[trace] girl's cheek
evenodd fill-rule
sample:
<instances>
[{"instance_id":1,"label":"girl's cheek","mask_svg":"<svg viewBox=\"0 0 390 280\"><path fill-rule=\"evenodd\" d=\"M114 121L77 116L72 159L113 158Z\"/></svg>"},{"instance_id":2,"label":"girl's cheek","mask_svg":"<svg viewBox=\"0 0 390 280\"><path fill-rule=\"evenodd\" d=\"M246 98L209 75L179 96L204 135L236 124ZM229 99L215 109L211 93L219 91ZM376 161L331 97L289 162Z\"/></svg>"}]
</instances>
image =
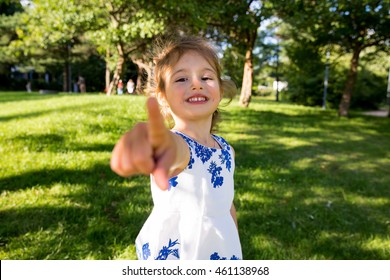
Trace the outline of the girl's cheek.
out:
<instances>
[{"instance_id":1,"label":"girl's cheek","mask_svg":"<svg viewBox=\"0 0 390 280\"><path fill-rule=\"evenodd\" d=\"M176 91L178 91L183 90L184 86L185 85L181 83L176 85L173 87Z\"/></svg>"}]
</instances>

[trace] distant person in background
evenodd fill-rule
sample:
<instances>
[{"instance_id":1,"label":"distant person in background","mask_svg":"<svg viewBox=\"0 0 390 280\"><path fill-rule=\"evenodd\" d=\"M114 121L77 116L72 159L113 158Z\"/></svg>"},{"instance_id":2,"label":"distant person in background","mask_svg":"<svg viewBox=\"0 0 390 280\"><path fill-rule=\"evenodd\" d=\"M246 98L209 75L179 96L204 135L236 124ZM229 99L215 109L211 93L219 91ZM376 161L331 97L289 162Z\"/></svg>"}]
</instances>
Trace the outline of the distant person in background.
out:
<instances>
[{"instance_id":1,"label":"distant person in background","mask_svg":"<svg viewBox=\"0 0 390 280\"><path fill-rule=\"evenodd\" d=\"M26 89L28 93L31 93L32 89L31 91L31 81L28 81L26 85Z\"/></svg>"},{"instance_id":2,"label":"distant person in background","mask_svg":"<svg viewBox=\"0 0 390 280\"><path fill-rule=\"evenodd\" d=\"M128 94L132 94L134 93L135 85L134 81L131 79L129 79L127 83L127 92Z\"/></svg>"},{"instance_id":3,"label":"distant person in background","mask_svg":"<svg viewBox=\"0 0 390 280\"><path fill-rule=\"evenodd\" d=\"M117 93L118 95L122 95L123 94L123 90L124 84L123 86L123 81L120 79L117 86Z\"/></svg>"},{"instance_id":4,"label":"distant person in background","mask_svg":"<svg viewBox=\"0 0 390 280\"><path fill-rule=\"evenodd\" d=\"M77 84L78 84L79 88L81 93L85 93L86 91L86 85L84 77L80 76L79 76Z\"/></svg>"},{"instance_id":5,"label":"distant person in background","mask_svg":"<svg viewBox=\"0 0 390 280\"><path fill-rule=\"evenodd\" d=\"M79 92L78 88L78 84L77 81L74 81L73 84L73 91L74 93L78 93Z\"/></svg>"}]
</instances>

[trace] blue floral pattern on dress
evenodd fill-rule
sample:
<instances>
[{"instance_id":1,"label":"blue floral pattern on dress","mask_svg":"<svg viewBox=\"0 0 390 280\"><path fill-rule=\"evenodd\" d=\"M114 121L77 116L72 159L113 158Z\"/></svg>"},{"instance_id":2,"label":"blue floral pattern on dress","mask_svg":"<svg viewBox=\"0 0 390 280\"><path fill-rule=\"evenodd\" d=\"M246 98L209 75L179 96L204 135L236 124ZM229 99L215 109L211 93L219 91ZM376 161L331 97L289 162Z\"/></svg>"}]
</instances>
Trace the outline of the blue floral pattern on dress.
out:
<instances>
[{"instance_id":1,"label":"blue floral pattern on dress","mask_svg":"<svg viewBox=\"0 0 390 280\"><path fill-rule=\"evenodd\" d=\"M213 135L217 140L218 138L218 142L222 144L223 148L229 151L231 150L231 147L230 146L225 139L219 136L215 135Z\"/></svg>"},{"instance_id":2,"label":"blue floral pattern on dress","mask_svg":"<svg viewBox=\"0 0 390 280\"><path fill-rule=\"evenodd\" d=\"M187 167L188 169L192 169L192 166L195 162L194 158L192 157L192 153L190 153L190 159L189 163Z\"/></svg>"},{"instance_id":3,"label":"blue floral pattern on dress","mask_svg":"<svg viewBox=\"0 0 390 280\"><path fill-rule=\"evenodd\" d=\"M142 258L143 260L147 260L149 257L150 255L151 257L151 252L149 248L149 243L145 243L142 247Z\"/></svg>"},{"instance_id":4,"label":"blue floral pattern on dress","mask_svg":"<svg viewBox=\"0 0 390 280\"><path fill-rule=\"evenodd\" d=\"M176 134L180 135L187 143L188 144L191 146L193 146L194 142L192 139L183 134L179 132L176 132Z\"/></svg>"},{"instance_id":5,"label":"blue floral pattern on dress","mask_svg":"<svg viewBox=\"0 0 390 280\"><path fill-rule=\"evenodd\" d=\"M227 260L227 258L225 257L220 257L218 253L216 252L215 252L210 256L210 260ZM229 259L232 260L240 260L239 258L234 255Z\"/></svg>"},{"instance_id":6,"label":"blue floral pattern on dress","mask_svg":"<svg viewBox=\"0 0 390 280\"><path fill-rule=\"evenodd\" d=\"M226 150L222 150L220 155L219 157L221 161L221 164L225 164L225 165L229 172L231 171L231 156L230 152Z\"/></svg>"},{"instance_id":7,"label":"blue floral pattern on dress","mask_svg":"<svg viewBox=\"0 0 390 280\"><path fill-rule=\"evenodd\" d=\"M226 166L226 169L231 173L232 163L231 148L224 138L217 136L213 134L213 138L218 142L222 149L211 148L200 144L194 140L187 136L181 133L176 131L175 133L181 136L187 143L191 147L190 152L190 161L187 167L188 169L192 169L192 165L196 162L192 155L192 149L195 150L195 156L200 159L203 164L205 164L211 159L212 155L218 151L220 151L219 159L221 164ZM222 167L218 166L215 161L211 161L209 165L208 171L211 175L211 182L214 188L217 188L223 185L224 178L221 176Z\"/></svg>"},{"instance_id":8,"label":"blue floral pattern on dress","mask_svg":"<svg viewBox=\"0 0 390 280\"><path fill-rule=\"evenodd\" d=\"M178 176L176 176L170 179L169 180L169 186L168 191L171 190L172 187L176 187L178 185L177 178L178 180Z\"/></svg>"},{"instance_id":9,"label":"blue floral pattern on dress","mask_svg":"<svg viewBox=\"0 0 390 280\"><path fill-rule=\"evenodd\" d=\"M167 260L168 256L171 255L172 255L178 259L180 259L179 254L179 249L173 249L171 248L179 244L178 239L172 242L170 238L168 246L163 246L163 247L159 252L159 254L155 260Z\"/></svg>"},{"instance_id":10,"label":"blue floral pattern on dress","mask_svg":"<svg viewBox=\"0 0 390 280\"><path fill-rule=\"evenodd\" d=\"M180 136L186 141L189 146L194 146L195 142L191 139L184 135L178 132L175 132L176 134ZM196 162L195 161L193 157L191 149L190 150L190 159L187 167L188 169L192 169L192 165Z\"/></svg>"},{"instance_id":11,"label":"blue floral pattern on dress","mask_svg":"<svg viewBox=\"0 0 390 280\"><path fill-rule=\"evenodd\" d=\"M208 147L201 145L197 143L195 143L195 152L197 157L201 160L203 164L207 162L211 157L213 153L213 150L216 151L215 149L212 149Z\"/></svg>"},{"instance_id":12,"label":"blue floral pattern on dress","mask_svg":"<svg viewBox=\"0 0 390 280\"><path fill-rule=\"evenodd\" d=\"M216 164L213 160L210 164L208 171L212 176L211 177L211 184L212 182L214 189L223 185L223 177L221 176L219 176L222 170L222 167L216 165Z\"/></svg>"}]
</instances>

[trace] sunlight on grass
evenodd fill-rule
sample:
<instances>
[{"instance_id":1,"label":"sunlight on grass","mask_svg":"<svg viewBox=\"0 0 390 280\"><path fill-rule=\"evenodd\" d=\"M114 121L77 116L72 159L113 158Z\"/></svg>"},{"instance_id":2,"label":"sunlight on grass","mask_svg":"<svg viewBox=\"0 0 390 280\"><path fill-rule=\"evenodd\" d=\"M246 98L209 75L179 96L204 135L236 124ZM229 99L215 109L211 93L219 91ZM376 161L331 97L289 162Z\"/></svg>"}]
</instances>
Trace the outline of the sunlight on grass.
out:
<instances>
[{"instance_id":1,"label":"sunlight on grass","mask_svg":"<svg viewBox=\"0 0 390 280\"><path fill-rule=\"evenodd\" d=\"M233 145L236 158L235 199L244 259L390 259L389 243L390 221L390 124L387 119L360 117L339 120L334 111L295 105L254 97L248 109L239 108L236 99L224 109L218 133ZM136 259L134 240L152 208L148 175L122 179L110 170L109 161L114 144L120 136L137 122L145 119L145 96L68 95L44 96L38 94L0 93L0 152L2 156L0 163L0 259Z\"/></svg>"},{"instance_id":2,"label":"sunlight on grass","mask_svg":"<svg viewBox=\"0 0 390 280\"><path fill-rule=\"evenodd\" d=\"M258 203L266 203L270 201L265 197L263 196L258 196L248 193L244 193L243 195L239 195L241 196L236 200L243 204L253 203L257 204Z\"/></svg>"},{"instance_id":3,"label":"sunlight on grass","mask_svg":"<svg viewBox=\"0 0 390 280\"><path fill-rule=\"evenodd\" d=\"M122 251L118 251L116 255L115 254L114 259L119 260L134 259L132 260L137 259L136 250L134 245L130 245Z\"/></svg>"},{"instance_id":4,"label":"sunlight on grass","mask_svg":"<svg viewBox=\"0 0 390 280\"><path fill-rule=\"evenodd\" d=\"M286 149L291 148L291 149L299 147L314 146L317 144L303 139L296 138L284 137L283 138L273 139L273 143L276 144L284 146Z\"/></svg>"},{"instance_id":5,"label":"sunlight on grass","mask_svg":"<svg viewBox=\"0 0 390 280\"><path fill-rule=\"evenodd\" d=\"M324 245L333 243L332 240L339 240L338 250L346 250L345 254L349 256L349 259L357 259L355 256L359 253L363 252L368 257L360 259L386 259L386 257L390 252L390 243L389 236L383 238L376 236L375 237L371 236L363 237L358 234L353 234L347 235L339 233L325 232L321 232L320 242ZM351 245L357 243L358 246ZM331 245L332 247L336 245Z\"/></svg>"},{"instance_id":6,"label":"sunlight on grass","mask_svg":"<svg viewBox=\"0 0 390 280\"><path fill-rule=\"evenodd\" d=\"M376 251L385 256L389 255L390 251L390 233L387 237L383 238L374 237L374 236L370 238L365 242L363 243L362 248L371 251Z\"/></svg>"}]
</instances>

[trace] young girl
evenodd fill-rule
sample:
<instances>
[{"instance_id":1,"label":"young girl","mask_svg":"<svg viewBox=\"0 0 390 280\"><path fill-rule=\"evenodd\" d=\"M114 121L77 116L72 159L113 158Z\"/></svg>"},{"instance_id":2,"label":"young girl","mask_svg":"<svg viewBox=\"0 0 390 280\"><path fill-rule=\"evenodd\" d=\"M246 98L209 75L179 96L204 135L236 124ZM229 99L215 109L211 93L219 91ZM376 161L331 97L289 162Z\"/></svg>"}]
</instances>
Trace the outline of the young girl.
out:
<instances>
[{"instance_id":1,"label":"young girl","mask_svg":"<svg viewBox=\"0 0 390 280\"><path fill-rule=\"evenodd\" d=\"M233 148L221 137L211 133L216 124L219 114L218 106L224 94L229 94L236 89L232 82L221 80L221 71L217 55L211 46L203 39L190 37L168 41L155 58L153 96L147 100L148 122L138 124L131 130L122 136L114 148L111 160L111 168L122 177L137 174L151 174L151 188L154 205L153 210L136 239L136 248L139 259L148 260L203 259L242 259L241 247L238 233L235 208L233 203L234 191L233 175L235 166ZM168 130L164 123L164 119L160 112L158 101L164 118L173 120L172 129Z\"/></svg>"}]
</instances>

